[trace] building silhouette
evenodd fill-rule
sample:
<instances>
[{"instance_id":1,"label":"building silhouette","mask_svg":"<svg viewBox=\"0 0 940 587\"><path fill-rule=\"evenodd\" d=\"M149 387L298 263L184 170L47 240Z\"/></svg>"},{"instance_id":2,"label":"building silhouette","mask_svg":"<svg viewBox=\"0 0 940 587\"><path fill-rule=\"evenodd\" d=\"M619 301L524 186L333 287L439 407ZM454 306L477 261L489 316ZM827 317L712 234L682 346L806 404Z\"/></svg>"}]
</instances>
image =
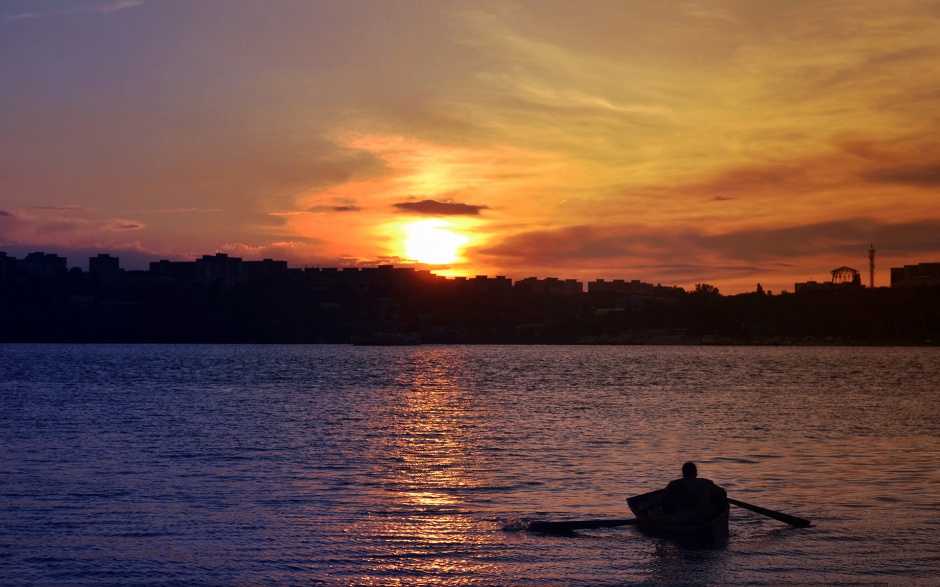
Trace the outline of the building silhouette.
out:
<instances>
[{"instance_id":1,"label":"building silhouette","mask_svg":"<svg viewBox=\"0 0 940 587\"><path fill-rule=\"evenodd\" d=\"M189 261L154 260L147 270L122 270L119 258L103 253L89 258L88 272L68 267L65 257L38 251L19 259L0 251L0 342L185 342L346 343L378 333L397 333L432 343L572 344L803 344L838 341L919 344L940 339L940 263L924 263L891 269L892 288L863 288L857 270L845 267L833 271L832 281L796 284L796 294L757 292L724 296L708 285L689 293L682 288L621 279L588 281L587 292L577 279L531 277L515 281L504 276L443 277L424 269L386 265L370 267L290 268L285 260L248 261L219 252Z\"/></svg>"},{"instance_id":2,"label":"building silhouette","mask_svg":"<svg viewBox=\"0 0 940 587\"><path fill-rule=\"evenodd\" d=\"M639 296L651 296L655 295L655 285L642 282L638 280L627 281L620 279L609 281L602 279L598 279L588 283L588 292L609 292Z\"/></svg>"},{"instance_id":3,"label":"building silhouette","mask_svg":"<svg viewBox=\"0 0 940 587\"><path fill-rule=\"evenodd\" d=\"M904 287L933 286L940 285L940 263L920 263L916 265L908 265L898 268L891 268L891 287Z\"/></svg>"},{"instance_id":4,"label":"building silhouette","mask_svg":"<svg viewBox=\"0 0 940 587\"><path fill-rule=\"evenodd\" d=\"M583 284L574 279L567 279L563 280L554 277L550 277L543 279L539 279L535 277L529 277L516 282L514 286L517 289L536 293L558 295L575 295L583 293Z\"/></svg>"},{"instance_id":5,"label":"building silhouette","mask_svg":"<svg viewBox=\"0 0 940 587\"><path fill-rule=\"evenodd\" d=\"M20 261L18 265L26 275L44 277L48 278L65 275L68 271L66 258L53 254L49 254L42 252L28 253L24 259Z\"/></svg>"},{"instance_id":6,"label":"building silhouette","mask_svg":"<svg viewBox=\"0 0 940 587\"><path fill-rule=\"evenodd\" d=\"M119 264L119 259L108 254L99 254L95 257L89 258L89 274L103 283L110 284L114 284L120 279L121 275Z\"/></svg>"}]
</instances>

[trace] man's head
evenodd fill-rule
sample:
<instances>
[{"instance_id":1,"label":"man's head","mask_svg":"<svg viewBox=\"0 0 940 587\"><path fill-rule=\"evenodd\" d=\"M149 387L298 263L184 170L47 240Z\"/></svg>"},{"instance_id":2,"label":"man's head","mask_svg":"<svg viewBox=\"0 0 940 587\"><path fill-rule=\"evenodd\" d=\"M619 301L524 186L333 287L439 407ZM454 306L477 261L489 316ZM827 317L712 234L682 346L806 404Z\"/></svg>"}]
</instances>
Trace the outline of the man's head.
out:
<instances>
[{"instance_id":1,"label":"man's head","mask_svg":"<svg viewBox=\"0 0 940 587\"><path fill-rule=\"evenodd\" d=\"M684 478L697 478L697 468L695 464L691 461L685 463L682 467L682 473Z\"/></svg>"}]
</instances>

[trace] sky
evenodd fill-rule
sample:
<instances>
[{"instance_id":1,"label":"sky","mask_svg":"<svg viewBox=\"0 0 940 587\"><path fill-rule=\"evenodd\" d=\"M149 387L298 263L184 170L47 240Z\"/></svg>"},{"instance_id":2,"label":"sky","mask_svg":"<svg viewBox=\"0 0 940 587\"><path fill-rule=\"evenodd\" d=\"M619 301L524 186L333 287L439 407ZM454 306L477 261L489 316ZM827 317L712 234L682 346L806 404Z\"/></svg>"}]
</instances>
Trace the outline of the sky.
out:
<instances>
[{"instance_id":1,"label":"sky","mask_svg":"<svg viewBox=\"0 0 940 587\"><path fill-rule=\"evenodd\" d=\"M890 268L940 259L940 2L902 0L572 1L400 0L4 0L0 5L0 251L19 257L35 250L65 255L71 266L87 267L88 256L110 252L129 270L159 259L190 260L219 251L248 260L276 258L296 267L412 266L447 275L636 280L692 288L702 282L725 293L793 291L795 282L829 280L832 268L852 266L869 282L868 249L876 248L875 286L888 286Z\"/></svg>"}]
</instances>

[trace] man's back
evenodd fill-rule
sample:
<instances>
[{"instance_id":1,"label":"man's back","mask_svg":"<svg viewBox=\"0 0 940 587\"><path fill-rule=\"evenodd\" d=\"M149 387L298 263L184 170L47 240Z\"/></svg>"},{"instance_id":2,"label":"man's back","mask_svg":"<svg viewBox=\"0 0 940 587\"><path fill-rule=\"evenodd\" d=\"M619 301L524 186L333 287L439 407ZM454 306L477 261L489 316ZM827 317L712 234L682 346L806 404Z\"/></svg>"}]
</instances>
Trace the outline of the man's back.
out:
<instances>
[{"instance_id":1,"label":"man's back","mask_svg":"<svg viewBox=\"0 0 940 587\"><path fill-rule=\"evenodd\" d=\"M685 477L668 483L666 501L668 509L673 512L711 513L716 509L712 498L724 492L709 479L693 477Z\"/></svg>"}]
</instances>

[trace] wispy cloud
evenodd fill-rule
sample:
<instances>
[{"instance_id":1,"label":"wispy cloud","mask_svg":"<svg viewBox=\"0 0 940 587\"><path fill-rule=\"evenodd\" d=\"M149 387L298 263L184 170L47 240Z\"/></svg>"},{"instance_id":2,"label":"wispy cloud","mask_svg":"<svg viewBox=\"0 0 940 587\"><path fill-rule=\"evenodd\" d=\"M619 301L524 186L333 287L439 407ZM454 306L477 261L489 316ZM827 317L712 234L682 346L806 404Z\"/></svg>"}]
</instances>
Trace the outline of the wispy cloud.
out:
<instances>
[{"instance_id":1,"label":"wispy cloud","mask_svg":"<svg viewBox=\"0 0 940 587\"><path fill-rule=\"evenodd\" d=\"M64 212L86 212L92 209L79 206L31 206L26 209L33 211L41 211Z\"/></svg>"},{"instance_id":2,"label":"wispy cloud","mask_svg":"<svg viewBox=\"0 0 940 587\"><path fill-rule=\"evenodd\" d=\"M332 213L348 213L361 212L362 208L356 205L343 204L345 205L317 205L301 210L275 211L268 212L268 216L279 217L292 217L313 216Z\"/></svg>"},{"instance_id":3,"label":"wispy cloud","mask_svg":"<svg viewBox=\"0 0 940 587\"><path fill-rule=\"evenodd\" d=\"M92 242L99 242L120 234L144 229L147 225L136 220L124 218L96 218L86 214L76 215L75 211L85 212L83 208L67 206L65 207L34 207L14 212L4 211L3 216L9 219L2 236L0 243L25 242L35 242L67 247L84 246ZM117 243L122 242L123 237L118 237Z\"/></svg>"},{"instance_id":4,"label":"wispy cloud","mask_svg":"<svg viewBox=\"0 0 940 587\"><path fill-rule=\"evenodd\" d=\"M23 13L7 16L4 20L11 21L66 16L68 15L88 13L93 14L107 14L137 7L144 4L148 0L116 0L118 1L103 3L98 3L88 6L69 10L42 12Z\"/></svg>"},{"instance_id":5,"label":"wispy cloud","mask_svg":"<svg viewBox=\"0 0 940 587\"><path fill-rule=\"evenodd\" d=\"M165 208L145 209L131 210L126 213L141 214L178 214L201 213L217 213L223 210L220 208L207 208L185 207L180 207L178 208Z\"/></svg>"},{"instance_id":6,"label":"wispy cloud","mask_svg":"<svg viewBox=\"0 0 940 587\"><path fill-rule=\"evenodd\" d=\"M145 228L145 225L139 222L115 219L105 224L103 228L114 230L139 230Z\"/></svg>"}]
</instances>

